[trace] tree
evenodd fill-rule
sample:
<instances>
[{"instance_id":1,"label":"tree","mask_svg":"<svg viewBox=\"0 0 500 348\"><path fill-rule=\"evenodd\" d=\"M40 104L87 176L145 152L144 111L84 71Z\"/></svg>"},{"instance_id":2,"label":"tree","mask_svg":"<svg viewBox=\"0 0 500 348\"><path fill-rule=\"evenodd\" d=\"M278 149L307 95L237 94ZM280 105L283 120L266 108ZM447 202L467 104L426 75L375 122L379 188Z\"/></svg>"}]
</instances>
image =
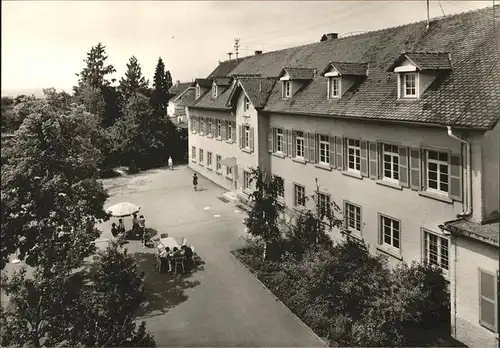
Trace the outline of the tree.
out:
<instances>
[{"instance_id":1,"label":"tree","mask_svg":"<svg viewBox=\"0 0 500 348\"><path fill-rule=\"evenodd\" d=\"M168 91L172 84L172 79L169 71L165 71L165 66L163 61L160 56L155 70L153 82L153 89L151 93L151 105L155 111L155 112L164 116L166 116L169 99L169 95Z\"/></svg>"},{"instance_id":2,"label":"tree","mask_svg":"<svg viewBox=\"0 0 500 348\"><path fill-rule=\"evenodd\" d=\"M122 98L125 103L133 96L139 93L139 94L148 95L148 85L149 83L142 74L141 68L136 57L132 56L127 64L127 70L124 77L120 81L119 88L118 88Z\"/></svg>"},{"instance_id":3,"label":"tree","mask_svg":"<svg viewBox=\"0 0 500 348\"><path fill-rule=\"evenodd\" d=\"M250 169L250 183L255 182L255 189L252 193L249 198L252 202L252 208L244 222L250 234L261 239L265 242L265 247L263 257L265 259L273 259L277 257L278 249L282 240L282 234L279 227L278 220L280 215L284 209L283 205L278 201L278 197L283 188L283 183L278 177L272 176L259 167Z\"/></svg>"},{"instance_id":4,"label":"tree","mask_svg":"<svg viewBox=\"0 0 500 348\"><path fill-rule=\"evenodd\" d=\"M2 167L1 198L2 211L1 230L1 269L4 268L9 256L19 248L19 258L31 266L42 266L48 273L56 261L64 259L68 268L72 268L93 251L91 243L99 235L93 227L95 222L108 216L102 208L108 196L101 183L97 181L97 167L101 154L96 146L98 120L81 106L73 105L64 110L52 105L46 100L38 100L27 107L28 115L15 136L16 140L9 151L8 162ZM72 249L74 242L78 250ZM66 240L65 235L72 237Z\"/></svg>"},{"instance_id":5,"label":"tree","mask_svg":"<svg viewBox=\"0 0 500 348\"><path fill-rule=\"evenodd\" d=\"M87 86L95 88L101 88L104 86L109 86L113 80L111 81L107 80L107 76L116 72L116 71L113 65L106 65L106 61L108 57L106 53L106 46L102 45L102 43L98 43L95 47L94 45L87 54L87 58L84 59L85 65L81 72L76 74L79 78L78 85L74 87L75 95L79 94L82 88Z\"/></svg>"}]
</instances>

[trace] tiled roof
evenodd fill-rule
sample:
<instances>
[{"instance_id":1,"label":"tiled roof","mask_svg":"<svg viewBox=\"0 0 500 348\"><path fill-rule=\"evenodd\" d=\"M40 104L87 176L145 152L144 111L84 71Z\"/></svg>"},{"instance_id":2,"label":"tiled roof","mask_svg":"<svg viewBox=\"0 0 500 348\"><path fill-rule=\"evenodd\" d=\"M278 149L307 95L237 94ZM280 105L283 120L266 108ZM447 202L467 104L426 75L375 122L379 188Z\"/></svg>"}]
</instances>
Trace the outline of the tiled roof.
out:
<instances>
[{"instance_id":1,"label":"tiled roof","mask_svg":"<svg viewBox=\"0 0 500 348\"><path fill-rule=\"evenodd\" d=\"M209 88L213 85L212 84L211 79L199 78L198 77L195 81L197 82L200 87Z\"/></svg>"},{"instance_id":2,"label":"tiled roof","mask_svg":"<svg viewBox=\"0 0 500 348\"><path fill-rule=\"evenodd\" d=\"M259 74L263 77L278 77L284 67L317 69L322 72L330 62L369 62L369 72L367 78L354 89L345 93L340 100L328 100L326 79L318 75L290 99L282 99L280 84L275 85L265 107L264 111L347 118L410 122L456 126L481 129L491 129L500 120L500 66L498 62L500 54L499 41L492 24L492 7L446 17L431 22L428 30L425 21L307 45L246 57L230 74ZM397 101L397 74L386 71L403 52L450 52L453 69L437 78L418 100L407 102ZM498 4L496 14L500 13Z\"/></svg>"},{"instance_id":3,"label":"tiled roof","mask_svg":"<svg viewBox=\"0 0 500 348\"><path fill-rule=\"evenodd\" d=\"M344 62L330 62L321 74L322 76L329 70L333 67L336 70L342 75L359 76L367 76L368 63Z\"/></svg>"},{"instance_id":4,"label":"tiled roof","mask_svg":"<svg viewBox=\"0 0 500 348\"><path fill-rule=\"evenodd\" d=\"M496 222L485 224L481 224L473 222L466 220L459 220L445 223L444 228L454 234L463 236L483 242L494 246L499 247L500 233L500 224L498 221Z\"/></svg>"},{"instance_id":5,"label":"tiled roof","mask_svg":"<svg viewBox=\"0 0 500 348\"><path fill-rule=\"evenodd\" d=\"M218 86L230 86L231 84L232 79L228 77L218 77L214 78L215 82Z\"/></svg>"},{"instance_id":6,"label":"tiled roof","mask_svg":"<svg viewBox=\"0 0 500 348\"><path fill-rule=\"evenodd\" d=\"M281 75L285 72L289 75L290 79L295 80L312 80L314 77L315 73L315 69L313 68L303 68L285 67L280 75Z\"/></svg>"},{"instance_id":7,"label":"tiled roof","mask_svg":"<svg viewBox=\"0 0 500 348\"><path fill-rule=\"evenodd\" d=\"M218 66L215 69L207 78L220 77L229 76L230 72L245 58L240 58L238 59L229 60L221 62L220 62Z\"/></svg>"},{"instance_id":8,"label":"tiled roof","mask_svg":"<svg viewBox=\"0 0 500 348\"><path fill-rule=\"evenodd\" d=\"M185 83L180 83L172 86L168 91L170 95L178 95L183 92L193 84L192 82L183 82Z\"/></svg>"},{"instance_id":9,"label":"tiled roof","mask_svg":"<svg viewBox=\"0 0 500 348\"><path fill-rule=\"evenodd\" d=\"M276 80L271 78L243 78L238 80L245 93L250 100L250 101L255 108L260 108L264 107L267 100L274 85Z\"/></svg>"},{"instance_id":10,"label":"tiled roof","mask_svg":"<svg viewBox=\"0 0 500 348\"><path fill-rule=\"evenodd\" d=\"M398 64L405 59L408 59L415 64L417 68L421 71L425 71L450 70L452 69L450 58L450 54L446 52L406 52L401 54L392 66L387 70L392 72Z\"/></svg>"},{"instance_id":11,"label":"tiled roof","mask_svg":"<svg viewBox=\"0 0 500 348\"><path fill-rule=\"evenodd\" d=\"M231 108L227 104L229 98L234 85L229 86L222 86L218 88L218 94L216 98L213 98L210 90L205 91L205 93L196 100L192 107L196 108L225 110Z\"/></svg>"},{"instance_id":12,"label":"tiled roof","mask_svg":"<svg viewBox=\"0 0 500 348\"><path fill-rule=\"evenodd\" d=\"M195 99L196 92L194 88L189 88L185 93L181 95L177 101L177 105L180 106L190 106L194 103Z\"/></svg>"}]
</instances>

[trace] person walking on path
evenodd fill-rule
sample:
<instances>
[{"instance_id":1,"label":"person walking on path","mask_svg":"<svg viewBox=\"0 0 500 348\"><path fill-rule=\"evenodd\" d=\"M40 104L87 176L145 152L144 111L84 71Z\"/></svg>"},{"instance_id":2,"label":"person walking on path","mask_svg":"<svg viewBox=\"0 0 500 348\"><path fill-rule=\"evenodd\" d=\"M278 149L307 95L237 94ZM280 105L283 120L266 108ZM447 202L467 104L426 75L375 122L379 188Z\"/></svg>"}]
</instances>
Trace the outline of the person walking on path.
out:
<instances>
[{"instance_id":1,"label":"person walking on path","mask_svg":"<svg viewBox=\"0 0 500 348\"><path fill-rule=\"evenodd\" d=\"M196 173L194 173L193 178L193 183L194 191L197 191L198 182L198 178Z\"/></svg>"},{"instance_id":2,"label":"person walking on path","mask_svg":"<svg viewBox=\"0 0 500 348\"><path fill-rule=\"evenodd\" d=\"M173 161L171 157L172 156L169 156L168 161L168 166L170 170L173 170Z\"/></svg>"}]
</instances>

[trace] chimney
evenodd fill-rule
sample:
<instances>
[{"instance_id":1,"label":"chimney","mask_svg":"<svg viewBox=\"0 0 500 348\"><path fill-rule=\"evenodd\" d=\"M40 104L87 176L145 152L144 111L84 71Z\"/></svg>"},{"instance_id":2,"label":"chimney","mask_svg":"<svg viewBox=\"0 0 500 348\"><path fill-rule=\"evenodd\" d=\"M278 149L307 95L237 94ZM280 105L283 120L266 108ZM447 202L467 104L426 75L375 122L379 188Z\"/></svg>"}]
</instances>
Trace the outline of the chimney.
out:
<instances>
[{"instance_id":1,"label":"chimney","mask_svg":"<svg viewBox=\"0 0 500 348\"><path fill-rule=\"evenodd\" d=\"M338 33L329 33L325 34L321 37L320 42L329 41L333 40L338 38Z\"/></svg>"},{"instance_id":2,"label":"chimney","mask_svg":"<svg viewBox=\"0 0 500 348\"><path fill-rule=\"evenodd\" d=\"M229 58L230 61L233 53L231 52L226 53L228 54Z\"/></svg>"},{"instance_id":3,"label":"chimney","mask_svg":"<svg viewBox=\"0 0 500 348\"><path fill-rule=\"evenodd\" d=\"M177 80L176 82L177 86L180 85L180 80Z\"/></svg>"},{"instance_id":4,"label":"chimney","mask_svg":"<svg viewBox=\"0 0 500 348\"><path fill-rule=\"evenodd\" d=\"M264 52L261 50L256 50L255 53L255 55L260 55Z\"/></svg>"}]
</instances>

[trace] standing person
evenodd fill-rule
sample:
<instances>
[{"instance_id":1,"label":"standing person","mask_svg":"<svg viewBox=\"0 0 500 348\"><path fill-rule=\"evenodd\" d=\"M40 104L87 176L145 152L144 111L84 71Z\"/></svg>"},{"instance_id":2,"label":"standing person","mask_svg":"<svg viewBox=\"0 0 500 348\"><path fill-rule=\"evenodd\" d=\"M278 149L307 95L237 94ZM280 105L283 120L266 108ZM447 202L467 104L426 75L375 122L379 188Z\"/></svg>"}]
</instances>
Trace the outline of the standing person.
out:
<instances>
[{"instance_id":1,"label":"standing person","mask_svg":"<svg viewBox=\"0 0 500 348\"><path fill-rule=\"evenodd\" d=\"M198 179L197 175L198 174L194 173L193 178L193 183L194 191L197 191Z\"/></svg>"},{"instance_id":2,"label":"standing person","mask_svg":"<svg viewBox=\"0 0 500 348\"><path fill-rule=\"evenodd\" d=\"M116 238L119 232L118 231L118 227L117 229L116 223L113 222L112 225L111 232L113 236L114 237Z\"/></svg>"},{"instance_id":3,"label":"standing person","mask_svg":"<svg viewBox=\"0 0 500 348\"><path fill-rule=\"evenodd\" d=\"M136 213L133 214L132 227L132 233L135 235L137 235L139 231L139 221Z\"/></svg>"},{"instance_id":4,"label":"standing person","mask_svg":"<svg viewBox=\"0 0 500 348\"><path fill-rule=\"evenodd\" d=\"M170 170L173 170L173 161L171 157L172 156L169 156L168 161L168 166Z\"/></svg>"},{"instance_id":5,"label":"standing person","mask_svg":"<svg viewBox=\"0 0 500 348\"><path fill-rule=\"evenodd\" d=\"M139 230L140 235L144 244L146 244L145 231L146 233L145 224L145 219L143 215L140 215L138 222Z\"/></svg>"},{"instance_id":6,"label":"standing person","mask_svg":"<svg viewBox=\"0 0 500 348\"><path fill-rule=\"evenodd\" d=\"M125 231L125 226L122 218L121 217L118 221L118 233L124 233Z\"/></svg>"}]
</instances>

